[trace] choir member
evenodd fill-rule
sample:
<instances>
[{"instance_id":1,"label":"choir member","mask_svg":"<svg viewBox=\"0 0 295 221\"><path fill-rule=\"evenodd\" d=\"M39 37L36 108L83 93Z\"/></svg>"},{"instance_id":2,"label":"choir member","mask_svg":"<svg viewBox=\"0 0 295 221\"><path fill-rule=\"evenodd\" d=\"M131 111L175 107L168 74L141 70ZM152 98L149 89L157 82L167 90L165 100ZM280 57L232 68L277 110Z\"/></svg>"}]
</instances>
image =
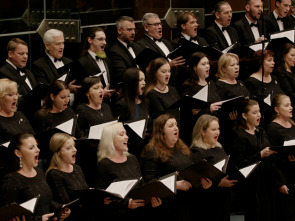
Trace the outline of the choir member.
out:
<instances>
[{"instance_id":1,"label":"choir member","mask_svg":"<svg viewBox=\"0 0 295 221\"><path fill-rule=\"evenodd\" d=\"M82 171L79 165L75 164L77 151L73 137L67 134L63 133L57 133L52 136L50 143L50 149L53 154L49 167L46 172L46 178L47 182L51 189L53 194L53 200L61 204L66 204L78 198L77 191L87 189L88 187L86 182ZM70 215L69 220L80 220L88 218L89 213L86 212L86 210L80 210L79 207L75 207Z\"/></svg>"},{"instance_id":2,"label":"choir member","mask_svg":"<svg viewBox=\"0 0 295 221\"><path fill-rule=\"evenodd\" d=\"M269 156L275 153L274 151L270 150L270 144L263 128L258 128L261 118L260 108L257 101L249 99L247 99L242 102L238 115L232 139L233 144L230 150L230 158L235 165L239 168L243 168L262 161L259 165L240 187L241 189L237 189L238 198L245 204L241 205L244 207L246 220L260 220L263 216L263 220L270 220L275 213L272 213L274 200L273 195L273 179L271 179L275 170L272 166L272 158Z\"/></svg>"},{"instance_id":3,"label":"choir member","mask_svg":"<svg viewBox=\"0 0 295 221\"><path fill-rule=\"evenodd\" d=\"M276 64L277 68L275 69L274 74L276 75L280 85L282 89L290 98L293 104L295 101L295 75L294 71L295 61L295 47L294 45L290 43L285 43L278 54Z\"/></svg>"},{"instance_id":4,"label":"choir member","mask_svg":"<svg viewBox=\"0 0 295 221\"><path fill-rule=\"evenodd\" d=\"M110 121L114 119L111 108L107 103L103 103L104 91L102 82L100 77L86 77L82 82L80 92L79 90L80 100L80 104L76 108L76 112L78 115L78 121L77 121L79 128L85 136L89 134L89 130L91 125L95 125L104 123Z\"/></svg>"},{"instance_id":5,"label":"choir member","mask_svg":"<svg viewBox=\"0 0 295 221\"><path fill-rule=\"evenodd\" d=\"M219 122L217 117L207 114L203 114L197 121L193 129L192 136L192 140L190 149L195 156L197 161L205 159L211 163L215 164L225 159L227 155L222 147L222 145L218 142L218 138L220 133L219 128ZM223 178L217 183L209 191L201 193L204 201L204 205L209 205L211 207L203 206L201 211L203 219L216 220L230 220L230 191L229 187L233 187L238 180L229 180L228 175Z\"/></svg>"},{"instance_id":6,"label":"choir member","mask_svg":"<svg viewBox=\"0 0 295 221\"><path fill-rule=\"evenodd\" d=\"M213 45L216 48L221 51L225 49L234 44L236 44L236 46L239 46L239 40L238 35L235 29L232 27L230 25L232 17L232 9L230 5L227 1L219 1L215 6L215 20L212 25L207 28L205 33L205 37L209 45Z\"/></svg>"},{"instance_id":7,"label":"choir member","mask_svg":"<svg viewBox=\"0 0 295 221\"><path fill-rule=\"evenodd\" d=\"M11 172L6 175L2 180L0 190L0 202L1 206L15 202L19 204L39 196L34 213L27 218L27 220L49 220L50 217L54 217L54 211L59 220L63 220L69 216L71 211L66 208L62 210L62 205L57 203L52 200L52 193L50 188L46 182L44 175L41 169L37 167L38 163L38 158L40 150L37 146L37 143L33 135L26 133L22 133L13 137L8 148L9 152L9 163L10 161L9 169ZM63 212L58 213L59 209Z\"/></svg>"},{"instance_id":8,"label":"choir member","mask_svg":"<svg viewBox=\"0 0 295 221\"><path fill-rule=\"evenodd\" d=\"M168 108L180 98L178 93L174 87L168 85L171 74L171 70L169 62L164 58L156 58L151 64L149 72L147 77L146 96L150 101L151 109L151 115L153 119L157 117L161 114L165 112ZM178 115L177 118L179 121L179 113L178 109L172 110Z\"/></svg>"},{"instance_id":9,"label":"choir member","mask_svg":"<svg viewBox=\"0 0 295 221\"><path fill-rule=\"evenodd\" d=\"M180 135L183 140L188 144L190 143L191 139L191 132L197 120L201 115L206 113L211 114L215 114L220 107L220 103L218 103L221 99L217 92L215 84L209 77L210 65L207 55L201 52L195 52L191 57L188 63L189 67L189 77L182 86L182 96L193 96L199 92L206 87L208 87L207 93L205 99L207 103L212 103L209 108L201 109L181 109Z\"/></svg>"},{"instance_id":10,"label":"choir member","mask_svg":"<svg viewBox=\"0 0 295 221\"><path fill-rule=\"evenodd\" d=\"M147 182L176 171L179 171L195 163L191 155L191 153L188 147L179 137L179 131L176 120L171 114L162 114L154 122L152 136L149 142L145 147L142 153L142 171L144 180ZM191 183L178 176L176 183L176 187L177 193L175 197L171 198L166 201L169 212L169 214L177 220L192 220L194 216L197 216L197 211L198 207L196 205L197 201L193 200L197 197L191 189L192 187ZM208 182L204 182L205 188L210 188L210 183Z\"/></svg>"},{"instance_id":11,"label":"choir member","mask_svg":"<svg viewBox=\"0 0 295 221\"><path fill-rule=\"evenodd\" d=\"M96 177L96 187L106 189L112 182L133 179L137 179L142 176L138 160L134 155L128 153L128 137L122 123L118 122L113 124L107 125L103 130L97 154L98 158L98 161ZM120 218L138 219L136 216L141 214L144 220L144 211L145 201L141 199L133 199L128 197L118 202L114 201L109 197L104 199L105 205L105 212L107 215L108 220L116 220ZM151 201L152 207L156 207L162 205L161 199L157 197L153 197Z\"/></svg>"}]
</instances>

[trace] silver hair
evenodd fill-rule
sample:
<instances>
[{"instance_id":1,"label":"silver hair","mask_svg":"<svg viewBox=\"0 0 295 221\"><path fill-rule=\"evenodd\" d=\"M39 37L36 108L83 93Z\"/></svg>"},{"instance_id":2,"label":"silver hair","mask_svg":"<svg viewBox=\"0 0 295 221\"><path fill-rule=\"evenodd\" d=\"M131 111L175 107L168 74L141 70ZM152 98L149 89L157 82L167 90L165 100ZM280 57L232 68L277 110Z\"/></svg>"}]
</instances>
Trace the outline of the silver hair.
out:
<instances>
[{"instance_id":1,"label":"silver hair","mask_svg":"<svg viewBox=\"0 0 295 221\"><path fill-rule=\"evenodd\" d=\"M153 13L147 13L143 16L142 20L142 24L143 26L147 24L148 24L148 20L151 18L159 18L159 16L157 14Z\"/></svg>"},{"instance_id":2,"label":"silver hair","mask_svg":"<svg viewBox=\"0 0 295 221\"><path fill-rule=\"evenodd\" d=\"M119 28L124 28L124 23L125 21L134 22L134 19L128 16L121 16L116 22L116 27Z\"/></svg>"},{"instance_id":3,"label":"silver hair","mask_svg":"<svg viewBox=\"0 0 295 221\"><path fill-rule=\"evenodd\" d=\"M64 35L62 31L55 29L49 29L49 30L45 32L43 39L43 43L45 44L47 43L51 43L53 42L53 38L56 37L62 36Z\"/></svg>"}]
</instances>

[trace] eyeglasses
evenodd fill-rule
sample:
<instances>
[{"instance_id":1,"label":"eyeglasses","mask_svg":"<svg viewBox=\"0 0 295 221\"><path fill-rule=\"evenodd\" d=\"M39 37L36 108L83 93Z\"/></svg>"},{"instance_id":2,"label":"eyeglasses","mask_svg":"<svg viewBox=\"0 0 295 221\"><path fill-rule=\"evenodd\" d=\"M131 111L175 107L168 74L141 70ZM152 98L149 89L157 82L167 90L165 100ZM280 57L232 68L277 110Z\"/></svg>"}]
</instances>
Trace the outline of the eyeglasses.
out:
<instances>
[{"instance_id":1,"label":"eyeglasses","mask_svg":"<svg viewBox=\"0 0 295 221\"><path fill-rule=\"evenodd\" d=\"M160 23L147 24L147 25L156 27L161 26L162 26L162 22L158 22Z\"/></svg>"}]
</instances>

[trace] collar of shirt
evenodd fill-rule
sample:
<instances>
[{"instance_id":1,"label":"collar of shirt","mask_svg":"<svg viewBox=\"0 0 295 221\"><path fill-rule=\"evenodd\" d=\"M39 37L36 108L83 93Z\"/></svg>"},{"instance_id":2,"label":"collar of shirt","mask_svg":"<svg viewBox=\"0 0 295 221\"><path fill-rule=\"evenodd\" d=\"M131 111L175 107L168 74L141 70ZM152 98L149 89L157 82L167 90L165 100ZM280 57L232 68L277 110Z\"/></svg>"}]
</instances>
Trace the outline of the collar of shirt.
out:
<instances>
[{"instance_id":1,"label":"collar of shirt","mask_svg":"<svg viewBox=\"0 0 295 221\"><path fill-rule=\"evenodd\" d=\"M221 25L215 20L215 22L222 32L223 32L222 28L224 27Z\"/></svg>"},{"instance_id":2,"label":"collar of shirt","mask_svg":"<svg viewBox=\"0 0 295 221\"><path fill-rule=\"evenodd\" d=\"M123 40L118 39L120 43L121 42L128 50L128 44L127 43L122 41Z\"/></svg>"},{"instance_id":3,"label":"collar of shirt","mask_svg":"<svg viewBox=\"0 0 295 221\"><path fill-rule=\"evenodd\" d=\"M250 21L247 17L246 15L245 17L247 20L250 26L253 22L253 24L257 24L258 22L257 21L255 22Z\"/></svg>"},{"instance_id":4,"label":"collar of shirt","mask_svg":"<svg viewBox=\"0 0 295 221\"><path fill-rule=\"evenodd\" d=\"M95 61L96 59L96 53L92 52L93 51L88 50L88 52Z\"/></svg>"},{"instance_id":5,"label":"collar of shirt","mask_svg":"<svg viewBox=\"0 0 295 221\"><path fill-rule=\"evenodd\" d=\"M186 34L181 32L181 34L186 40L190 41L190 36L189 36Z\"/></svg>"},{"instance_id":6,"label":"collar of shirt","mask_svg":"<svg viewBox=\"0 0 295 221\"><path fill-rule=\"evenodd\" d=\"M7 59L6 58L6 62L10 64L12 67L18 71L18 69L12 62ZM20 72L18 73L22 76L26 74L24 72ZM23 67L22 69L24 69Z\"/></svg>"},{"instance_id":7,"label":"collar of shirt","mask_svg":"<svg viewBox=\"0 0 295 221\"><path fill-rule=\"evenodd\" d=\"M276 20L277 20L279 16L278 16L275 11L274 9L273 14L274 16Z\"/></svg>"},{"instance_id":8,"label":"collar of shirt","mask_svg":"<svg viewBox=\"0 0 295 221\"><path fill-rule=\"evenodd\" d=\"M55 58L53 57L49 54L48 53L45 49L45 52L52 62L55 63Z\"/></svg>"}]
</instances>

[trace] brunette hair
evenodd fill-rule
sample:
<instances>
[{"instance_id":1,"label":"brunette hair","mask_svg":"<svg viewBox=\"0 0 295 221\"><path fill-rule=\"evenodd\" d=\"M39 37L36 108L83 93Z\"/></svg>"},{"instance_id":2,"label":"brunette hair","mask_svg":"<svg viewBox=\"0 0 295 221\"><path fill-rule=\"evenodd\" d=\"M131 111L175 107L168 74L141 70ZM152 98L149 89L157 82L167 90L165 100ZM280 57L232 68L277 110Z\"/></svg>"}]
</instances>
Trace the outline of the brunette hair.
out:
<instances>
[{"instance_id":1,"label":"brunette hair","mask_svg":"<svg viewBox=\"0 0 295 221\"><path fill-rule=\"evenodd\" d=\"M279 108L282 104L282 100L286 98L289 98L290 100L290 97L286 95L282 94L278 94L274 95L274 96L272 100L272 107L274 111L274 115L273 118L274 120L277 116L277 114L275 110L275 107ZM295 122L293 120L289 119L289 122L293 125L295 126Z\"/></svg>"},{"instance_id":2,"label":"brunette hair","mask_svg":"<svg viewBox=\"0 0 295 221\"><path fill-rule=\"evenodd\" d=\"M289 53L291 49L295 49L295 45L294 45L290 43L285 43L287 44L284 44L278 53L278 56L276 56L277 60L276 58L276 64L277 68L282 70L286 70L285 56Z\"/></svg>"},{"instance_id":3,"label":"brunette hair","mask_svg":"<svg viewBox=\"0 0 295 221\"><path fill-rule=\"evenodd\" d=\"M86 94L88 93L90 88L95 85L102 82L100 77L87 77L85 78L84 78L81 85L81 89L80 89L78 94L79 96L79 102L82 103L89 104L89 100Z\"/></svg>"},{"instance_id":4,"label":"brunette hair","mask_svg":"<svg viewBox=\"0 0 295 221\"><path fill-rule=\"evenodd\" d=\"M160 159L162 162L166 162L171 156L172 150L174 149L167 146L165 139L164 127L166 123L169 119L175 119L175 117L169 114L163 114L158 117L154 122L154 124L151 138L149 142L145 147L142 154L143 156L145 152L149 152L149 151L153 152L156 159ZM183 154L188 156L190 155L190 151L187 145L179 138L176 143L174 148L179 149Z\"/></svg>"},{"instance_id":5,"label":"brunette hair","mask_svg":"<svg viewBox=\"0 0 295 221\"><path fill-rule=\"evenodd\" d=\"M262 50L260 50L256 51L253 55L253 69L254 67L253 71L256 72L261 68L262 64L261 65L262 54ZM274 57L274 52L271 50L264 50L263 53L264 60L268 58L269 57Z\"/></svg>"},{"instance_id":6,"label":"brunette hair","mask_svg":"<svg viewBox=\"0 0 295 221\"><path fill-rule=\"evenodd\" d=\"M259 105L257 101L250 99L245 99L241 104L238 111L238 115L235 124L234 129L236 129L240 128L244 130L245 130L249 129L247 125L247 121L242 117L243 113L246 114L248 113L251 107L255 105Z\"/></svg>"}]
</instances>

